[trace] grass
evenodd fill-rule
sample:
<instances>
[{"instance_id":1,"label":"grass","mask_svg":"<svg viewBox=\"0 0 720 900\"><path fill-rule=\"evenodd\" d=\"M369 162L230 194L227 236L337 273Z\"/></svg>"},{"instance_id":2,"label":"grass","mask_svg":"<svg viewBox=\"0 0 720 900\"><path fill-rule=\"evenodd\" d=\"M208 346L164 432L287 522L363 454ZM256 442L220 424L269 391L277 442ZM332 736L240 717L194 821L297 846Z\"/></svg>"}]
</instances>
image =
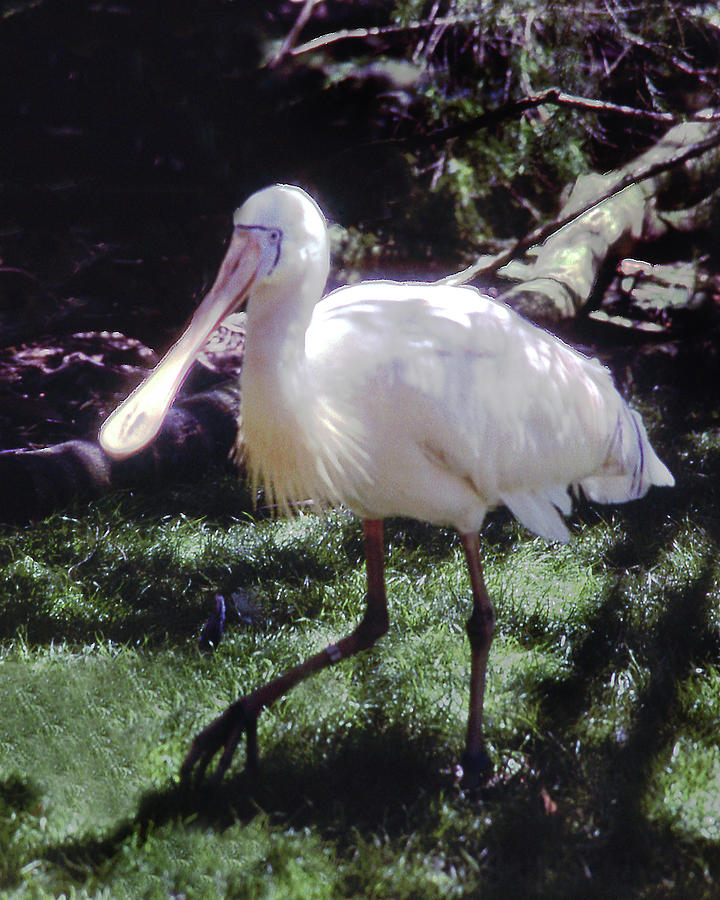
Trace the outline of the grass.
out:
<instances>
[{"instance_id":1,"label":"grass","mask_svg":"<svg viewBox=\"0 0 720 900\"><path fill-rule=\"evenodd\" d=\"M194 734L240 694L349 630L362 613L364 585L360 526L347 514L279 521L253 516L244 489L225 473L213 473L198 485L167 488L154 497L116 495L26 527L0 529L0 894L4 897L244 897L251 898L584 897L712 898L720 895L720 645L718 476L720 472L720 433L713 415L661 392L645 403L657 445L678 476L678 488L620 508L580 508L574 516L572 544L551 548L498 512L485 529L484 563L499 622L488 675L487 734L499 777L483 798L463 794L452 773L464 736L468 659L464 624L471 604L458 542L451 533L412 522L388 522L386 538L391 630L374 649L303 684L260 718L261 777L251 782L242 769L242 751L221 787L182 792L177 770ZM213 654L199 653L196 638L211 610L215 591L240 597L239 612L232 608L226 635Z\"/></svg>"}]
</instances>

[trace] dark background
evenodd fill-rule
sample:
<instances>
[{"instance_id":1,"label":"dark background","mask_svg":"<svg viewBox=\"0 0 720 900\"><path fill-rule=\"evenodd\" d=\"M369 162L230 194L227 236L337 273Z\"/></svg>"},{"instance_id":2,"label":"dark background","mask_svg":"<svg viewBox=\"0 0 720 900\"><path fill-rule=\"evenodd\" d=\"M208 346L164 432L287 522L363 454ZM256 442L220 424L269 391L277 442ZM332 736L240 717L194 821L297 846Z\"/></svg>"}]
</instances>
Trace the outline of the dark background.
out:
<instances>
[{"instance_id":1,"label":"dark background","mask_svg":"<svg viewBox=\"0 0 720 900\"><path fill-rule=\"evenodd\" d=\"M330 283L354 272L439 276L471 260L490 241L517 238L557 210L562 191L578 172L621 165L654 141L668 127L657 122L553 111L541 128L515 117L458 140L433 139L433 132L524 96L529 77L535 90L552 85L635 107L684 113L717 100L720 31L671 10L647 10L620 24L592 13L593 31L551 11L535 20L531 58L537 62L548 47L547 70L528 68L520 41L523 32L501 23L471 22L434 32L397 27L400 4L386 0L327 0L317 6L299 41L353 27L383 30L268 65L299 15L302 3L253 0L70 2L63 0L16 0L3 4L0 38L0 448L36 447L94 434L98 422L154 359L170 345L214 275L230 231L233 211L251 191L277 181L300 184L316 197L329 219L347 229Z\"/></svg>"}]
</instances>

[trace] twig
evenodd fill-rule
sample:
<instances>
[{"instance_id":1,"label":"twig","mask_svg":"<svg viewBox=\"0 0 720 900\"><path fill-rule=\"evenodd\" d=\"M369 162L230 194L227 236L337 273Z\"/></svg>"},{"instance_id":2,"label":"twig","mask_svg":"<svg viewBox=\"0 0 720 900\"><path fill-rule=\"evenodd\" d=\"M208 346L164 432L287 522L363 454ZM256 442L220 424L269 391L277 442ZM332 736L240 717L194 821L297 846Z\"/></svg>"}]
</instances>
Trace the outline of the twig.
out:
<instances>
[{"instance_id":1,"label":"twig","mask_svg":"<svg viewBox=\"0 0 720 900\"><path fill-rule=\"evenodd\" d=\"M615 103L577 96L565 93L556 88L551 88L537 94L533 94L505 104L464 121L423 134L401 138L388 139L387 142L412 147L440 142L468 136L483 128L489 127L503 120L516 117L530 109L549 104L582 111L610 113L632 118L649 120L661 123L676 124L677 118L674 114L650 111Z\"/></svg>"},{"instance_id":2,"label":"twig","mask_svg":"<svg viewBox=\"0 0 720 900\"><path fill-rule=\"evenodd\" d=\"M439 25L475 24L474 20L458 17L427 20L400 25L375 26L351 29L345 29L319 36L295 47L290 51L290 55L296 56L319 49L342 40L359 39L402 33L419 29L433 28Z\"/></svg>"},{"instance_id":3,"label":"twig","mask_svg":"<svg viewBox=\"0 0 720 900\"><path fill-rule=\"evenodd\" d=\"M720 71L717 67L705 69L696 69L678 56L666 45L655 42L648 42L629 30L625 23L621 22L618 18L615 11L606 0L604 5L618 32L624 49L621 58L634 47L658 57L676 68L684 74L694 77L714 94L717 95L718 88L717 84L713 84L710 79L712 76L716 77ZM680 10L679 13L681 17L685 15L685 11ZM681 27L679 20L677 27Z\"/></svg>"},{"instance_id":4,"label":"twig","mask_svg":"<svg viewBox=\"0 0 720 900\"><path fill-rule=\"evenodd\" d=\"M0 265L0 274L16 274L27 278L40 285L42 284L41 279L34 274L20 267Z\"/></svg>"},{"instance_id":5,"label":"twig","mask_svg":"<svg viewBox=\"0 0 720 900\"><path fill-rule=\"evenodd\" d=\"M423 54L427 57L425 52L427 44L427 36L422 36L418 41L412 55L412 62L416 64ZM427 17L426 21L429 23L435 21L438 16L440 4L441 0L434 0L432 7Z\"/></svg>"},{"instance_id":6,"label":"twig","mask_svg":"<svg viewBox=\"0 0 720 900\"><path fill-rule=\"evenodd\" d=\"M680 165L709 151L720 145L720 131L671 157L648 165L623 177L611 190L579 210L538 227L519 240L509 249L493 257L486 263L487 256L463 270L438 280L439 283L464 284L479 275L487 276L495 274L501 268L533 246L544 242L550 237L594 210L604 203L612 199L628 188Z\"/></svg>"},{"instance_id":7,"label":"twig","mask_svg":"<svg viewBox=\"0 0 720 900\"><path fill-rule=\"evenodd\" d=\"M305 0L302 8L294 24L286 36L278 52L269 63L268 68L276 68L288 54L292 52L292 48L303 29L311 17L314 9L321 0Z\"/></svg>"}]
</instances>

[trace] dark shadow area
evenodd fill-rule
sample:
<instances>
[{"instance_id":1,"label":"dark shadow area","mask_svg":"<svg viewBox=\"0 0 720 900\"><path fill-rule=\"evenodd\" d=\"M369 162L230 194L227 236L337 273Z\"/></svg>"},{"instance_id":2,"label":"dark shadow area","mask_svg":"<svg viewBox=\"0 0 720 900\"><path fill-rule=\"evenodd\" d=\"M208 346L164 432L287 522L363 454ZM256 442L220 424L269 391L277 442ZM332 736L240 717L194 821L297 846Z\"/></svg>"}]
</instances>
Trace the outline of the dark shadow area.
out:
<instances>
[{"instance_id":1,"label":"dark shadow area","mask_svg":"<svg viewBox=\"0 0 720 900\"><path fill-rule=\"evenodd\" d=\"M624 602L620 585L611 592L588 625L588 635L572 653L573 673L566 679L545 682L540 688L543 710L540 720L543 737L537 741L530 756L544 783L557 785L560 792L581 781L592 795L601 799L591 809L564 811L571 829L562 839L576 842L581 858L595 877L611 868L615 879L621 877L631 897L647 888L648 873L664 868L670 886L678 874L673 869L680 836L669 824L649 822L643 803L660 760L668 758L683 725L678 699L683 686L697 668L717 665L720 649L712 591L715 585L715 559L709 558L694 581L682 591L668 591L666 609L648 634L627 628L623 620ZM558 747L552 735L573 733L573 728L597 701L598 683L629 664L630 658L649 669L650 681L635 703L629 732L598 746ZM703 845L703 857L720 865L720 843L695 840ZM702 865L683 873L702 887ZM588 884L588 897L604 897L602 886ZM543 866L549 867L552 859L540 854L536 876L540 879ZM515 889L518 869L514 868L504 889ZM680 896L671 891L657 896Z\"/></svg>"},{"instance_id":2,"label":"dark shadow area","mask_svg":"<svg viewBox=\"0 0 720 900\"><path fill-rule=\"evenodd\" d=\"M391 838L403 835L415 807L427 822L427 802L449 786L449 776L438 764L448 752L431 738L413 741L399 724L377 731L354 732L338 740L319 764L300 759L288 767L282 744L271 748L262 760L259 773L251 778L245 771L227 776L220 785L206 781L196 786L173 785L145 794L133 819L124 821L101 836L91 835L64 842L43 852L41 857L67 870L72 878L82 882L77 873L97 867L112 860L132 834L142 841L149 829L175 822L181 827L222 830L236 823L247 823L265 813L277 827L316 827L324 838L336 843L339 853L351 855L354 844L354 830L368 836L382 831ZM339 831L338 822L346 825Z\"/></svg>"},{"instance_id":3,"label":"dark shadow area","mask_svg":"<svg viewBox=\"0 0 720 900\"><path fill-rule=\"evenodd\" d=\"M24 847L16 839L16 834L28 820L37 820L42 812L43 790L31 777L14 773L0 780L0 845L2 849L0 856L0 887L10 886L18 880L19 868L22 864Z\"/></svg>"},{"instance_id":4,"label":"dark shadow area","mask_svg":"<svg viewBox=\"0 0 720 900\"><path fill-rule=\"evenodd\" d=\"M408 100L389 67L360 65L350 77L334 77L333 65L342 65L349 47L334 48L325 67L300 58L275 69L263 64L269 45L285 36L297 17L296 3L247 1L240 7L214 0L193 4L127 2L67 5L59 0L19 2L3 17L2 87L4 135L0 155L4 208L0 251L5 264L0 272L0 329L6 344L35 340L39 334L118 330L163 352L215 271L231 229L231 212L250 192L277 181L303 185L317 195L330 218L349 223L362 219L380 226L394 218L411 186L411 170L401 149L382 139L402 132ZM334 28L388 24L394 3L325 4L304 35ZM427 248L430 223L443 222L431 241L454 257L458 242L452 206L444 197L409 238ZM373 53L404 54L391 34L374 44ZM348 172L363 172L362 179L348 178Z\"/></svg>"},{"instance_id":5,"label":"dark shadow area","mask_svg":"<svg viewBox=\"0 0 720 900\"><path fill-rule=\"evenodd\" d=\"M341 859L352 859L359 835L369 840L380 834L400 851L415 820L430 834L439 823L436 802L440 798L484 818L487 824L478 835L452 827L442 838L446 854L459 865L471 858L480 873L483 896L495 898L521 897L577 897L577 885L587 879L584 899L609 896L632 897L648 892L657 897L702 896L702 862L691 865L680 876L672 868L678 857L678 834L668 826L646 822L639 805L653 761L673 737L668 726L679 685L691 665L704 657L691 642L689 651L676 654L640 700L636 723L626 744L612 757L609 769L598 772L596 790L617 797L611 822L593 821L594 809L547 808L547 788L577 774L548 748L538 748L538 765L498 780L480 796L463 796L452 783L447 747L429 735L412 740L402 723L345 733L318 762L302 757L287 765L288 752L281 742L267 750L259 775L231 774L219 785L205 783L189 788L173 785L145 794L134 817L100 834L85 835L43 850L41 858L61 868L80 886L98 868L108 868L129 840L143 842L148 833L173 822L179 827L222 830L266 814L277 829L310 827L333 846ZM678 628L695 629L703 619L703 608L689 610L679 597L670 604L668 617L658 630L657 650L661 653ZM704 860L720 863L720 845L700 839L693 844ZM667 860L668 892L655 892L663 858ZM577 860L565 872L556 871L556 858ZM462 896L475 896L474 887Z\"/></svg>"}]
</instances>

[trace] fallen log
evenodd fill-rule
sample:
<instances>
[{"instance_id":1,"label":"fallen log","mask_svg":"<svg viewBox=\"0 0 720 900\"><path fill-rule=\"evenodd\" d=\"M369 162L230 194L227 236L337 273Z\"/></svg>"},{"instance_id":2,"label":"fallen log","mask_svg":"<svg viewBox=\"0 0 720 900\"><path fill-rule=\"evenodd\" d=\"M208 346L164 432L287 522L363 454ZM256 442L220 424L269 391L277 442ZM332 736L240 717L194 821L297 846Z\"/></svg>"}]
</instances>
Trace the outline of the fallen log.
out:
<instances>
[{"instance_id":1,"label":"fallen log","mask_svg":"<svg viewBox=\"0 0 720 900\"><path fill-rule=\"evenodd\" d=\"M596 289L606 266L633 252L638 244L656 241L672 231L687 232L706 227L720 196L720 118L716 111L705 111L692 120L672 127L656 144L622 168L604 174L592 173L579 177L555 220L536 230L499 256L487 258L442 281L459 284L495 275L518 283L500 293L500 298L532 320L550 322L569 318L597 302Z\"/></svg>"},{"instance_id":2,"label":"fallen log","mask_svg":"<svg viewBox=\"0 0 720 900\"><path fill-rule=\"evenodd\" d=\"M107 456L95 441L73 440L38 450L11 450L0 452L0 521L20 523L42 518L74 501L97 498L114 489L144 487L165 483L196 480L212 466L222 464L227 460L236 440L239 391L237 378L209 390L181 398L172 409L155 441L140 453L125 460L116 461Z\"/></svg>"}]
</instances>

